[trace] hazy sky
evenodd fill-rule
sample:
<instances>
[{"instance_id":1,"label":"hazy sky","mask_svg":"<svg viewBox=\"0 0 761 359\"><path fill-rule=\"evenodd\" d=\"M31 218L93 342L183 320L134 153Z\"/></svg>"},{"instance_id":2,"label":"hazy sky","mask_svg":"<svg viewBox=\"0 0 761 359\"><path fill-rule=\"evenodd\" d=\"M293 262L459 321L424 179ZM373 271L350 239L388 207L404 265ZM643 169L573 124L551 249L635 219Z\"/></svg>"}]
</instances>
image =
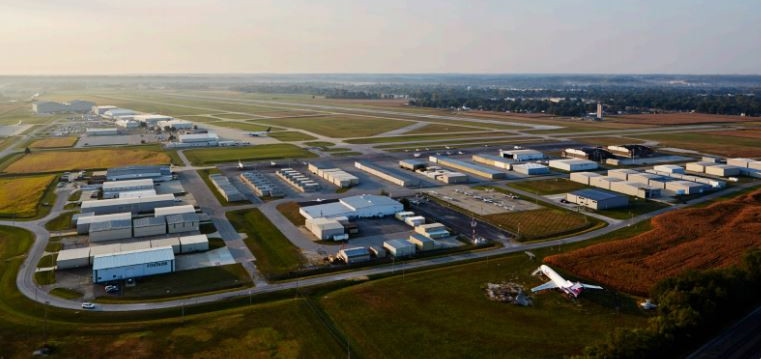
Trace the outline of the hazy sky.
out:
<instances>
[{"instance_id":1,"label":"hazy sky","mask_svg":"<svg viewBox=\"0 0 761 359\"><path fill-rule=\"evenodd\" d=\"M240 73L453 72L488 73L761 73L761 0L717 0L709 1L549 0L503 1L389 0L280 0L276 1L112 0L0 0L0 74Z\"/></svg>"}]
</instances>

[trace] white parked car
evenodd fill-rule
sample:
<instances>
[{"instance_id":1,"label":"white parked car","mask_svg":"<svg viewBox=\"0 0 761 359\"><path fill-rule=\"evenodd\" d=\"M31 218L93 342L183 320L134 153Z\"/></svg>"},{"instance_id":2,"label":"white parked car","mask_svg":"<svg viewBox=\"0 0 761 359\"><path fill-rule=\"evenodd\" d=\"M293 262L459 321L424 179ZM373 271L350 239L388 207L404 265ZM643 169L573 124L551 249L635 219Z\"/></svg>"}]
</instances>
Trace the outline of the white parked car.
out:
<instances>
[{"instance_id":1,"label":"white parked car","mask_svg":"<svg viewBox=\"0 0 761 359\"><path fill-rule=\"evenodd\" d=\"M88 302L83 302L81 305L82 308L85 309L91 310L96 308L95 304Z\"/></svg>"}]
</instances>

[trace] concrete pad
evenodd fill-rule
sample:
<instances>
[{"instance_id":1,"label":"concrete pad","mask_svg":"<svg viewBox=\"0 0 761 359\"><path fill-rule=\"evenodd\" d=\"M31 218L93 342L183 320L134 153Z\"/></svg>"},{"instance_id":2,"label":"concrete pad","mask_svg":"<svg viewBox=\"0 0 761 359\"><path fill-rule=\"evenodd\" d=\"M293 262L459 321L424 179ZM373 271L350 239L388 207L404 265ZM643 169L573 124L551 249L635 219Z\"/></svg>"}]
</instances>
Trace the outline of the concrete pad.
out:
<instances>
[{"instance_id":1,"label":"concrete pad","mask_svg":"<svg viewBox=\"0 0 761 359\"><path fill-rule=\"evenodd\" d=\"M485 191L479 190L466 186L447 186L438 188L435 190L425 192L431 195L471 212L481 215L486 215L533 210L542 208L538 205L521 199L512 199L506 194L495 191Z\"/></svg>"},{"instance_id":2,"label":"concrete pad","mask_svg":"<svg viewBox=\"0 0 761 359\"><path fill-rule=\"evenodd\" d=\"M227 265L237 263L227 247L222 247L205 252L192 254L180 255L176 257L176 270L178 271L209 267Z\"/></svg>"}]
</instances>

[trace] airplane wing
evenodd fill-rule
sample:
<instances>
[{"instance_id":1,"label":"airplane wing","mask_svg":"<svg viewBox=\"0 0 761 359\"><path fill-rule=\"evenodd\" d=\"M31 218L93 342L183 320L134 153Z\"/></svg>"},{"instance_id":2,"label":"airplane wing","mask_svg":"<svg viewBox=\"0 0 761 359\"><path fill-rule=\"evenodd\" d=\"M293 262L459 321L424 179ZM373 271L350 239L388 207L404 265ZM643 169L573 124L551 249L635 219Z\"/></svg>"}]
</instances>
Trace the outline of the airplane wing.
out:
<instances>
[{"instance_id":1,"label":"airplane wing","mask_svg":"<svg viewBox=\"0 0 761 359\"><path fill-rule=\"evenodd\" d=\"M538 286L531 289L532 292L536 292L549 289L557 288L557 285L552 281L550 281Z\"/></svg>"},{"instance_id":2,"label":"airplane wing","mask_svg":"<svg viewBox=\"0 0 761 359\"><path fill-rule=\"evenodd\" d=\"M590 289L604 289L604 288L600 286L587 284L581 283L580 283L583 288Z\"/></svg>"}]
</instances>

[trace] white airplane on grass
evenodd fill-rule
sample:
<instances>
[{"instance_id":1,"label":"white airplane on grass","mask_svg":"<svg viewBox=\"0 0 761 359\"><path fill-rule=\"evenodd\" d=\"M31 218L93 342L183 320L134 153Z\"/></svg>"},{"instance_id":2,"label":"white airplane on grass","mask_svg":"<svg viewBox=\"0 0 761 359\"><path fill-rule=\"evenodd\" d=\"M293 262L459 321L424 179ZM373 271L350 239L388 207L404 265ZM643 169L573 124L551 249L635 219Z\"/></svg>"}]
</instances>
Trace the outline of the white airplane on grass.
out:
<instances>
[{"instance_id":1,"label":"white airplane on grass","mask_svg":"<svg viewBox=\"0 0 761 359\"><path fill-rule=\"evenodd\" d=\"M570 281L565 279L547 265L542 265L531 274L536 275L540 273L550 279L550 281L541 285L530 289L533 293L549 289L559 289L565 293L574 297L575 298L579 296L584 289L605 289L599 286Z\"/></svg>"}]
</instances>

